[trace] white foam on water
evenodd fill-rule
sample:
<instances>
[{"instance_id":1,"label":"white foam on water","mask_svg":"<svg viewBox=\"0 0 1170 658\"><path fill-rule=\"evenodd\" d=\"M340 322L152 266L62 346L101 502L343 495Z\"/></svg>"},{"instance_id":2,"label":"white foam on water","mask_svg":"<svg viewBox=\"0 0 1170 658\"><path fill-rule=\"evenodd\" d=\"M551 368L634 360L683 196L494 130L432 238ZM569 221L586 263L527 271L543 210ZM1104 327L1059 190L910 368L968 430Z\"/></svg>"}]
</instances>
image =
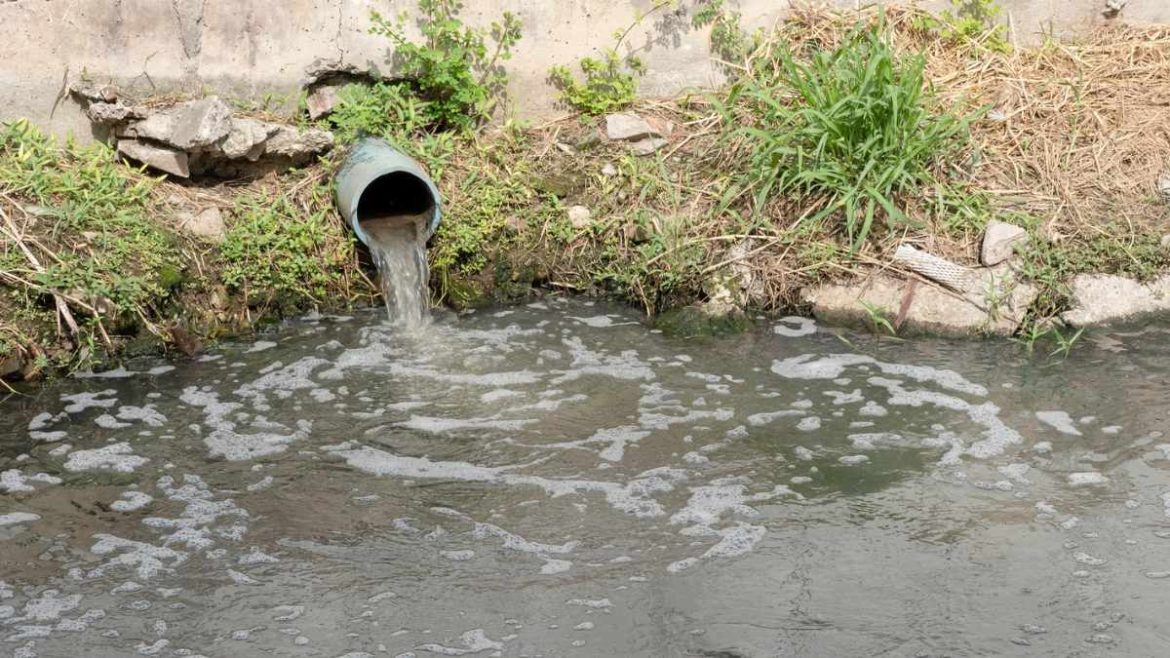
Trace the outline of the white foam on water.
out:
<instances>
[{"instance_id":1,"label":"white foam on water","mask_svg":"<svg viewBox=\"0 0 1170 658\"><path fill-rule=\"evenodd\" d=\"M867 463L870 461L868 456L864 455L847 455L839 458L838 462L844 465L858 465Z\"/></svg>"},{"instance_id":2,"label":"white foam on water","mask_svg":"<svg viewBox=\"0 0 1170 658\"><path fill-rule=\"evenodd\" d=\"M797 425L796 428L801 431L815 431L820 429L823 424L819 416L807 416L800 421Z\"/></svg>"},{"instance_id":3,"label":"white foam on water","mask_svg":"<svg viewBox=\"0 0 1170 658\"><path fill-rule=\"evenodd\" d=\"M424 644L418 647L418 650L446 656L459 656L479 653L487 651L499 652L503 650L505 644L490 639L483 629L473 629L462 634L460 638L463 648L449 647L434 643Z\"/></svg>"},{"instance_id":4,"label":"white foam on water","mask_svg":"<svg viewBox=\"0 0 1170 658\"><path fill-rule=\"evenodd\" d=\"M902 436L896 433L882 432L866 433L851 434L847 437L850 441L854 449L861 450L873 450L877 448L879 444L888 445L905 445L906 442Z\"/></svg>"},{"instance_id":5,"label":"white foam on water","mask_svg":"<svg viewBox=\"0 0 1170 658\"><path fill-rule=\"evenodd\" d=\"M11 493L19 493L32 492L36 490L36 485L50 486L59 484L63 481L57 477L41 472L26 476L16 468L0 472L0 492Z\"/></svg>"},{"instance_id":6,"label":"white foam on water","mask_svg":"<svg viewBox=\"0 0 1170 658\"><path fill-rule=\"evenodd\" d=\"M459 419L412 415L409 419L394 424L399 427L433 433L443 433L464 430L477 430L488 429L506 431L517 431L532 423L539 422L535 419L520 419L504 420L493 417L487 418L473 418Z\"/></svg>"},{"instance_id":7,"label":"white foam on water","mask_svg":"<svg viewBox=\"0 0 1170 658\"><path fill-rule=\"evenodd\" d=\"M1068 413L1063 411L1038 411L1034 415L1042 422L1062 433L1074 436L1082 436L1082 434L1077 428L1075 423Z\"/></svg>"},{"instance_id":8,"label":"white foam on water","mask_svg":"<svg viewBox=\"0 0 1170 658\"><path fill-rule=\"evenodd\" d=\"M888 414L888 410L881 405L871 400L865 403L858 411L859 416L879 417L883 417Z\"/></svg>"},{"instance_id":9,"label":"white foam on water","mask_svg":"<svg viewBox=\"0 0 1170 658\"><path fill-rule=\"evenodd\" d=\"M806 415L806 412L799 410L788 409L770 412L763 412L750 415L745 419L748 425L755 427L766 425L774 422L782 418L791 417L801 417Z\"/></svg>"},{"instance_id":10,"label":"white foam on water","mask_svg":"<svg viewBox=\"0 0 1170 658\"><path fill-rule=\"evenodd\" d=\"M376 475L415 479L441 479L457 481L471 481L514 486L529 486L541 488L554 497L575 493L602 493L612 507L638 517L650 517L665 514L662 505L650 496L655 493L672 491L675 482L686 478L686 473L677 469L660 468L645 472L624 484L591 480L555 479L507 472L511 468L479 466L465 462L435 461L426 458L401 456L370 447L363 447L358 449L336 450L330 451L344 459L353 468Z\"/></svg>"},{"instance_id":11,"label":"white foam on water","mask_svg":"<svg viewBox=\"0 0 1170 658\"><path fill-rule=\"evenodd\" d=\"M88 577L99 577L112 568L128 568L133 570L141 580L150 580L164 571L170 571L187 560L188 554L173 549L121 538L113 535L99 533L92 536L98 541L91 547L90 552L99 556L114 555L101 566L89 572Z\"/></svg>"},{"instance_id":12,"label":"white foam on water","mask_svg":"<svg viewBox=\"0 0 1170 658\"><path fill-rule=\"evenodd\" d=\"M589 609L593 609L602 610L612 608L613 605L609 598L593 599L576 598L565 601L565 605L583 607Z\"/></svg>"},{"instance_id":13,"label":"white foam on water","mask_svg":"<svg viewBox=\"0 0 1170 658\"><path fill-rule=\"evenodd\" d=\"M823 395L833 398L833 405L843 405L859 403L866 400L860 389L855 389L848 393L837 391L824 391Z\"/></svg>"},{"instance_id":14,"label":"white foam on water","mask_svg":"<svg viewBox=\"0 0 1170 658\"><path fill-rule=\"evenodd\" d=\"M27 523L32 523L41 519L40 515L24 512L12 512L6 514L0 515L0 527L4 527Z\"/></svg>"},{"instance_id":15,"label":"white foam on water","mask_svg":"<svg viewBox=\"0 0 1170 658\"><path fill-rule=\"evenodd\" d=\"M787 359L774 361L771 368L774 373L786 378L795 379L837 379L850 367L873 365L886 374L906 376L916 381L933 383L941 387L963 393L979 396L985 396L989 393L985 387L970 382L954 371L926 366L919 366L881 362L870 356L842 354L819 356L812 353Z\"/></svg>"},{"instance_id":16,"label":"white foam on water","mask_svg":"<svg viewBox=\"0 0 1170 658\"><path fill-rule=\"evenodd\" d=\"M587 326L594 328L607 328L617 326L636 325L636 322L615 322L615 319L621 320L621 316L609 315L598 315L589 317L569 316L565 316L566 318Z\"/></svg>"},{"instance_id":17,"label":"white foam on water","mask_svg":"<svg viewBox=\"0 0 1170 658\"><path fill-rule=\"evenodd\" d=\"M148 458L135 455L129 443L121 442L90 450L79 450L70 453L64 465L65 470L72 472L103 470L124 473L134 472L138 468L150 461Z\"/></svg>"},{"instance_id":18,"label":"white foam on water","mask_svg":"<svg viewBox=\"0 0 1170 658\"><path fill-rule=\"evenodd\" d=\"M61 400L68 403L63 410L70 414L76 414L90 408L100 408L107 409L115 406L118 402L116 398L112 399L102 399L106 396L116 395L115 389L108 389L97 392L85 392L60 396Z\"/></svg>"},{"instance_id":19,"label":"white foam on water","mask_svg":"<svg viewBox=\"0 0 1170 658\"><path fill-rule=\"evenodd\" d=\"M1102 474L1097 472L1077 472L1068 474L1067 479L1068 483L1073 487L1092 486L1103 486L1108 484L1108 478Z\"/></svg>"},{"instance_id":20,"label":"white foam on water","mask_svg":"<svg viewBox=\"0 0 1170 658\"><path fill-rule=\"evenodd\" d=\"M475 556L475 552L472 550L441 550L439 553L440 557L452 561L467 561L472 560Z\"/></svg>"},{"instance_id":21,"label":"white foam on water","mask_svg":"<svg viewBox=\"0 0 1170 658\"><path fill-rule=\"evenodd\" d=\"M102 414L94 419L95 424L104 429L118 429L132 426L131 424L118 421L115 417L109 414Z\"/></svg>"},{"instance_id":22,"label":"white foam on water","mask_svg":"<svg viewBox=\"0 0 1170 658\"><path fill-rule=\"evenodd\" d=\"M112 510L123 512L129 512L139 510L153 502L153 497L142 492L136 491L124 491L120 497L121 499L113 502L110 506Z\"/></svg>"},{"instance_id":23,"label":"white foam on water","mask_svg":"<svg viewBox=\"0 0 1170 658\"><path fill-rule=\"evenodd\" d=\"M570 370L560 371L560 375L551 381L555 385L576 380L584 376L603 376L621 380L637 380L650 381L656 378L654 371L647 362L640 360L635 350L626 350L617 355L603 354L588 349L578 337L571 337L561 340L568 349L571 357Z\"/></svg>"},{"instance_id":24,"label":"white foam on water","mask_svg":"<svg viewBox=\"0 0 1170 658\"><path fill-rule=\"evenodd\" d=\"M553 575L566 572L571 569L573 564L571 561L558 559L546 558L539 572L544 575Z\"/></svg>"},{"instance_id":25,"label":"white foam on water","mask_svg":"<svg viewBox=\"0 0 1170 658\"><path fill-rule=\"evenodd\" d=\"M148 404L144 406L136 406L128 405L119 407L117 413L117 418L127 421L138 421L152 427L161 427L166 424L167 418L157 410L153 404Z\"/></svg>"},{"instance_id":26,"label":"white foam on water","mask_svg":"<svg viewBox=\"0 0 1170 658\"><path fill-rule=\"evenodd\" d=\"M227 569L226 573L232 582L237 585L259 585L261 582L248 575L233 569Z\"/></svg>"},{"instance_id":27,"label":"white foam on water","mask_svg":"<svg viewBox=\"0 0 1170 658\"><path fill-rule=\"evenodd\" d=\"M245 487L246 491L253 493L265 490L272 486L275 480L272 475L269 475L256 482L248 485Z\"/></svg>"},{"instance_id":28,"label":"white foam on water","mask_svg":"<svg viewBox=\"0 0 1170 658\"><path fill-rule=\"evenodd\" d=\"M515 397L524 397L526 394L522 391L507 389L496 389L480 395L480 401L486 404L490 404L505 399Z\"/></svg>"},{"instance_id":29,"label":"white foam on water","mask_svg":"<svg viewBox=\"0 0 1170 658\"><path fill-rule=\"evenodd\" d=\"M569 554L579 545L579 541L570 541L563 544L549 544L531 541L490 523L475 523L473 534L478 539L484 539L490 537L495 537L503 540L503 547L507 549L525 553L540 555L556 554L560 555Z\"/></svg>"},{"instance_id":30,"label":"white foam on water","mask_svg":"<svg viewBox=\"0 0 1170 658\"><path fill-rule=\"evenodd\" d=\"M244 353L258 353L272 348L277 347L278 343L271 341L259 340L254 342L250 348L244 351Z\"/></svg>"}]
</instances>

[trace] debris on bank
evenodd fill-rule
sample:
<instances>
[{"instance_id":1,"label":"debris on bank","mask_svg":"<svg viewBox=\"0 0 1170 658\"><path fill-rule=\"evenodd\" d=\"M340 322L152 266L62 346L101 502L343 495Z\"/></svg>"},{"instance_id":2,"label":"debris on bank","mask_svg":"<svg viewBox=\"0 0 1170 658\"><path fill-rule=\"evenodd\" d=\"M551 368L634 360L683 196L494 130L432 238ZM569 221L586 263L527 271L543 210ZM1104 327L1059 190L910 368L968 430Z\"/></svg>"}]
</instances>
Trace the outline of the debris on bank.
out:
<instances>
[{"instance_id":1,"label":"debris on bank","mask_svg":"<svg viewBox=\"0 0 1170 658\"><path fill-rule=\"evenodd\" d=\"M119 153L159 171L181 178L196 176L239 177L256 175L311 163L334 146L333 136L329 132L316 128L303 128L236 115L230 106L215 96L161 105L126 104L113 85L97 87L87 83L74 86L71 92L84 103L87 115L97 126L109 131L113 135Z\"/></svg>"}]
</instances>

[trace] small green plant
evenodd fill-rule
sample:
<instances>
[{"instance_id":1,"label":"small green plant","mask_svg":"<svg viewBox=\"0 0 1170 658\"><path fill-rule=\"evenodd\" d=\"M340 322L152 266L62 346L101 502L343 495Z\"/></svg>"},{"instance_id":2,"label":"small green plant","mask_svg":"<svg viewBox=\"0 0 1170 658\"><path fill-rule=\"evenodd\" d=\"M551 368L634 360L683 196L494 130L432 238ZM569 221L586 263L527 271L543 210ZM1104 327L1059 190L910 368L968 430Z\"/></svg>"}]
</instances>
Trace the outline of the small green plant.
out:
<instances>
[{"instance_id":1,"label":"small green plant","mask_svg":"<svg viewBox=\"0 0 1170 658\"><path fill-rule=\"evenodd\" d=\"M1066 358L1084 333L1084 328L1077 329L1076 331L1068 334L1062 332L1055 328L1048 333L1056 343L1056 347L1048 356L1053 357L1059 356L1062 358Z\"/></svg>"},{"instance_id":2,"label":"small green plant","mask_svg":"<svg viewBox=\"0 0 1170 658\"><path fill-rule=\"evenodd\" d=\"M942 13L939 32L942 37L954 43L965 44L980 44L998 52L1006 52L1011 48L1006 40L1006 28L997 21L1003 10L996 0L950 0L951 9Z\"/></svg>"},{"instance_id":3,"label":"small green plant","mask_svg":"<svg viewBox=\"0 0 1170 658\"><path fill-rule=\"evenodd\" d=\"M500 65L510 58L514 47L521 37L522 23L514 14L507 12L487 30L467 26L458 18L464 4L459 0L419 0L417 18L423 41L417 44L407 37L408 13L404 12L395 20L387 19L376 11L371 13L372 33L388 37L394 44L394 64L404 82L422 103L417 108L427 124L439 129L469 129L490 117L508 78ZM393 102L401 104L401 98L391 98Z\"/></svg>"},{"instance_id":4,"label":"small green plant","mask_svg":"<svg viewBox=\"0 0 1170 658\"><path fill-rule=\"evenodd\" d=\"M840 217L853 252L865 242L876 220L884 216L891 225L910 221L898 207L899 197L940 185L934 172L959 154L969 135L969 120L936 109L924 75L925 59L920 55L899 57L889 42L883 24L861 28L834 49L797 52L781 43L775 47L775 57L758 62L731 90L722 108L726 138L747 154L743 188L752 190L759 210L772 195L796 195L810 202L801 222L817 223L829 217Z\"/></svg>"},{"instance_id":5,"label":"small green plant","mask_svg":"<svg viewBox=\"0 0 1170 658\"><path fill-rule=\"evenodd\" d=\"M25 121L0 124L0 280L8 289L7 301L15 307L6 321L48 319L85 354L85 344L110 344L117 333L135 334L139 328L155 329L150 318L157 318L166 307L182 278L178 239L153 218L152 194L159 181L121 163L115 151L104 145L79 146L71 141L63 146Z\"/></svg>"},{"instance_id":6,"label":"small green plant","mask_svg":"<svg viewBox=\"0 0 1170 658\"><path fill-rule=\"evenodd\" d=\"M657 0L650 9L638 15L630 25L614 34L615 45L604 50L599 58L583 57L577 64L584 79L578 80L568 65L556 65L549 69L549 82L559 90L561 100L566 106L589 115L597 115L625 108L632 104L637 94L637 78L645 75L646 69L643 61L633 52L620 56L619 51L633 30L652 14L666 7L673 5L675 0Z\"/></svg>"},{"instance_id":7,"label":"small green plant","mask_svg":"<svg viewBox=\"0 0 1170 658\"><path fill-rule=\"evenodd\" d=\"M328 185L321 183L314 188L307 208L300 207L286 196L254 192L238 196L233 212L234 218L219 251L223 262L222 281L230 290L241 293L249 305L300 308L324 304L329 294L343 284L344 270L353 258L353 242L339 224L331 207L331 191Z\"/></svg>"},{"instance_id":8,"label":"small green plant","mask_svg":"<svg viewBox=\"0 0 1170 658\"><path fill-rule=\"evenodd\" d=\"M614 49L606 49L600 58L584 57L577 63L585 79L579 82L567 66L560 65L552 67L549 72L550 81L560 92L561 101L569 107L590 115L598 115L627 107L635 101L637 90L637 78L645 74L645 66L640 58L630 55L622 57Z\"/></svg>"},{"instance_id":9,"label":"small green plant","mask_svg":"<svg viewBox=\"0 0 1170 658\"><path fill-rule=\"evenodd\" d=\"M754 37L745 32L741 26L741 13L727 10L725 0L703 0L692 18L692 26L697 29L710 26L710 46L712 52L726 63L733 66L742 64L759 41L759 33Z\"/></svg>"},{"instance_id":10,"label":"small green plant","mask_svg":"<svg viewBox=\"0 0 1170 658\"><path fill-rule=\"evenodd\" d=\"M875 333L884 332L891 336L896 336L897 330L893 323L889 319L883 309L869 302L861 301L860 303L867 316L870 326Z\"/></svg>"}]
</instances>

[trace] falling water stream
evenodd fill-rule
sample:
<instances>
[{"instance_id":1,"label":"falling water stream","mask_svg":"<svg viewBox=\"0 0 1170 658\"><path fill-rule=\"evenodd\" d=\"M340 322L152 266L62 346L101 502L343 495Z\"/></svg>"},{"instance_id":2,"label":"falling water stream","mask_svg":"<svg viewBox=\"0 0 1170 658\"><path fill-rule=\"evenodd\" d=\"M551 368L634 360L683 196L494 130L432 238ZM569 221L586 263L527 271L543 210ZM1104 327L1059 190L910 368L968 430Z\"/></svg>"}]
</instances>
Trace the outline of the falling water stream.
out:
<instances>
[{"instance_id":1,"label":"falling water stream","mask_svg":"<svg viewBox=\"0 0 1170 658\"><path fill-rule=\"evenodd\" d=\"M438 311L425 332L404 332L381 312L305 317L252 341L225 344L191 362L144 360L30 389L0 404L0 656L110 658L132 656L423 658L442 656L716 657L827 656L1165 656L1170 635L1170 331L1155 324L1087 335L1066 360L1048 360L1000 342L895 341L832 331L801 319L767 320L745 335L703 342L675 340L649 330L630 309L552 296L536 304L458 315ZM412 292L417 271L391 274L391 290Z\"/></svg>"},{"instance_id":2,"label":"falling water stream","mask_svg":"<svg viewBox=\"0 0 1170 658\"><path fill-rule=\"evenodd\" d=\"M429 273L425 250L425 236L423 228L430 217L431 211L421 215L412 217L398 215L380 219L363 220L363 228L368 237L368 246L378 271L386 307L391 324L406 332L417 332L430 322L429 297Z\"/></svg>"}]
</instances>

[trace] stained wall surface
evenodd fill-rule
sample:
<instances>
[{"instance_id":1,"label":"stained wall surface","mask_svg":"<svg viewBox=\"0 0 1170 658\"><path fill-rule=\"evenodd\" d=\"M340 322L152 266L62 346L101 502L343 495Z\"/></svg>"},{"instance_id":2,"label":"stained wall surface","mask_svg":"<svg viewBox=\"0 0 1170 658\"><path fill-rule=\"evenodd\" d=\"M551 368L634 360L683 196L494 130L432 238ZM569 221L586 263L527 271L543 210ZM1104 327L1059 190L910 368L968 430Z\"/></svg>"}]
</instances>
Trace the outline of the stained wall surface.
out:
<instances>
[{"instance_id":1,"label":"stained wall surface","mask_svg":"<svg viewBox=\"0 0 1170 658\"><path fill-rule=\"evenodd\" d=\"M310 68L351 66L387 72L388 41L367 31L372 8L390 16L415 9L417 0L0 0L0 121L25 116L57 133L88 137L90 127L65 90L70 83L86 76L98 82L113 82L134 95L212 92L234 98L294 97ZM549 66L560 63L570 64L613 44L613 35L655 4L652 0L466 0L465 22L484 25L508 10L521 16L525 34L508 66L510 77L509 112L529 119L557 115L555 91L546 83ZM640 87L643 95L670 95L685 89L717 85L721 77L709 54L707 33L690 28L690 17L700 0L679 0L675 7L653 13L633 33L627 44L641 49L649 70ZM1043 32L1073 32L1104 21L1105 0L1002 0L1014 40L1021 43L1035 42ZM788 0L730 0L749 26L767 25L781 18L790 6ZM1170 0L1130 0L1118 19L1129 23L1170 22ZM922 3L933 10L946 5L946 0ZM856 6L854 0L836 0L840 6Z\"/></svg>"}]
</instances>

